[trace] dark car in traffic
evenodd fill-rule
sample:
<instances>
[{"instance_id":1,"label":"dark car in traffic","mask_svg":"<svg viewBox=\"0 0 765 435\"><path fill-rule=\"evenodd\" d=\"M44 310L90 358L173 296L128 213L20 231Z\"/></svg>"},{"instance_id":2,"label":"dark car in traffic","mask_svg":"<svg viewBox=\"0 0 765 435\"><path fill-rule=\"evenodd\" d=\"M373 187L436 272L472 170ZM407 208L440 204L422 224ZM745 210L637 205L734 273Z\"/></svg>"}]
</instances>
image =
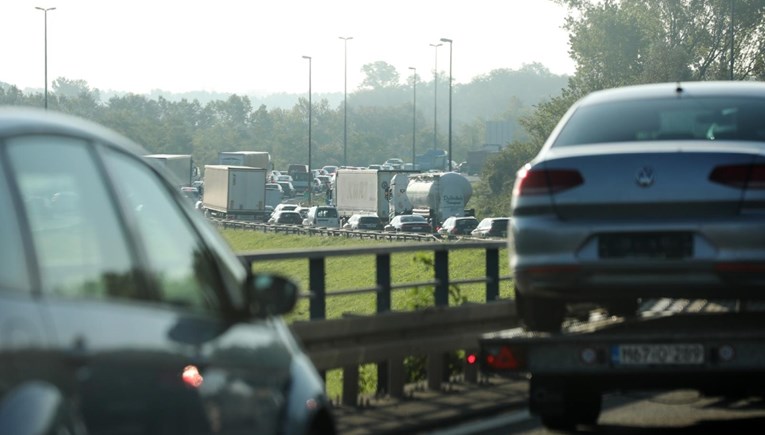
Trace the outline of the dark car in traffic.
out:
<instances>
[{"instance_id":1,"label":"dark car in traffic","mask_svg":"<svg viewBox=\"0 0 765 435\"><path fill-rule=\"evenodd\" d=\"M268 223L277 224L281 224L302 225L303 218L300 212L291 210L281 210L273 213L273 215L269 218Z\"/></svg>"},{"instance_id":2,"label":"dark car in traffic","mask_svg":"<svg viewBox=\"0 0 765 435\"><path fill-rule=\"evenodd\" d=\"M0 204L0 331L0 432L54 434L300 434L335 433L323 381L280 316L293 308L299 291L292 282L277 276L253 273L160 171L143 158L145 151L120 135L84 120L50 112L16 108L0 108Z\"/></svg>"},{"instance_id":3,"label":"dark car in traffic","mask_svg":"<svg viewBox=\"0 0 765 435\"><path fill-rule=\"evenodd\" d=\"M426 233L432 232L431 226L423 216L414 214L415 215L396 215L384 228L385 231L403 232Z\"/></svg>"},{"instance_id":4,"label":"dark car in traffic","mask_svg":"<svg viewBox=\"0 0 765 435\"><path fill-rule=\"evenodd\" d=\"M344 229L357 230L364 230L381 231L384 227L382 220L377 215L371 214L353 214L343 226Z\"/></svg>"},{"instance_id":5,"label":"dark car in traffic","mask_svg":"<svg viewBox=\"0 0 765 435\"><path fill-rule=\"evenodd\" d=\"M473 229L477 227L479 222L474 216L453 216L446 219L438 230L439 234L452 236L457 235L469 235Z\"/></svg>"},{"instance_id":6,"label":"dark car in traffic","mask_svg":"<svg viewBox=\"0 0 765 435\"><path fill-rule=\"evenodd\" d=\"M489 217L481 220L476 228L471 231L471 236L482 237L506 237L507 235L508 227L510 219L509 217Z\"/></svg>"}]
</instances>

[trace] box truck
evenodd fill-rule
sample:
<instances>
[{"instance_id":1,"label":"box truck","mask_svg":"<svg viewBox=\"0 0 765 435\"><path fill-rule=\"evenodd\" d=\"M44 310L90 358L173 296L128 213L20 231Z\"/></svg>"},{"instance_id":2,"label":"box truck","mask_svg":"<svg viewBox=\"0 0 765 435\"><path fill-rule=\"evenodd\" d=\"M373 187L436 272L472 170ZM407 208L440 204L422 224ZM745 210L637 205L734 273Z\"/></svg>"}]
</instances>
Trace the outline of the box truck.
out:
<instances>
[{"instance_id":1,"label":"box truck","mask_svg":"<svg viewBox=\"0 0 765 435\"><path fill-rule=\"evenodd\" d=\"M151 154L143 156L156 162L161 166L167 169L167 172L175 185L179 187L186 187L191 186L194 179L195 171L192 156L187 154Z\"/></svg>"},{"instance_id":2,"label":"box truck","mask_svg":"<svg viewBox=\"0 0 765 435\"><path fill-rule=\"evenodd\" d=\"M230 152L219 152L219 165L245 166L259 168L270 170L270 153L263 151L234 151Z\"/></svg>"},{"instance_id":3,"label":"box truck","mask_svg":"<svg viewBox=\"0 0 765 435\"><path fill-rule=\"evenodd\" d=\"M266 169L243 166L221 165L206 165L204 173L204 184L205 188L202 203L202 207L206 216L227 219L254 220L266 220L268 216L266 209Z\"/></svg>"}]
</instances>

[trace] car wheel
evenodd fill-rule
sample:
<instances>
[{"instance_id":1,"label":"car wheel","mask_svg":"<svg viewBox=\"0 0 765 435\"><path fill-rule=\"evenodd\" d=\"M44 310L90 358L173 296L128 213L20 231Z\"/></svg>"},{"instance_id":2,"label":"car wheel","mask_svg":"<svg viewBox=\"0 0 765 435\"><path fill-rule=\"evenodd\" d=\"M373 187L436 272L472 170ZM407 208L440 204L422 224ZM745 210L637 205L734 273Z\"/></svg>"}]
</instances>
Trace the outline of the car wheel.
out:
<instances>
[{"instance_id":1,"label":"car wheel","mask_svg":"<svg viewBox=\"0 0 765 435\"><path fill-rule=\"evenodd\" d=\"M518 318L525 327L531 330L546 332L555 332L560 330L566 311L566 304L561 301L524 295L516 289L515 294L516 310Z\"/></svg>"},{"instance_id":2,"label":"car wheel","mask_svg":"<svg viewBox=\"0 0 765 435\"><path fill-rule=\"evenodd\" d=\"M573 430L578 424L592 426L597 424L602 408L602 393L579 382L564 382L532 377L529 388L529 407L532 413L539 415L543 425L549 429L567 431Z\"/></svg>"}]
</instances>

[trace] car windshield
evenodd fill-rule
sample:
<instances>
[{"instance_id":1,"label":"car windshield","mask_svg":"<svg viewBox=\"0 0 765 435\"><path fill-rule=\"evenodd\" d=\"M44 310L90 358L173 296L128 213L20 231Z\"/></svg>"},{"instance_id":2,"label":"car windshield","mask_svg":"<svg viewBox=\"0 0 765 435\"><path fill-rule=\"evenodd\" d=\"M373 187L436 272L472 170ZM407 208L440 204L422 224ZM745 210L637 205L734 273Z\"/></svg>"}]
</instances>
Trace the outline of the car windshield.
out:
<instances>
[{"instance_id":1,"label":"car windshield","mask_svg":"<svg viewBox=\"0 0 765 435\"><path fill-rule=\"evenodd\" d=\"M553 147L632 141L691 140L720 140L761 141L765 140L765 103L759 98L715 98L653 99L611 102L581 106L575 111L554 142Z\"/></svg>"}]
</instances>

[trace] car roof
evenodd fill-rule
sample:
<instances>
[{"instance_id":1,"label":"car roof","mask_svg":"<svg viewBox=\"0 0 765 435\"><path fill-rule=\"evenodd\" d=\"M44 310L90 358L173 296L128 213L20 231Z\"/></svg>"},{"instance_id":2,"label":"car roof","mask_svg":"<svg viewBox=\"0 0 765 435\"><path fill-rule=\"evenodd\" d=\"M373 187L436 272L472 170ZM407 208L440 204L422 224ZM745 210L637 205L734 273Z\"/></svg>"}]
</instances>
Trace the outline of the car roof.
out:
<instances>
[{"instance_id":1,"label":"car roof","mask_svg":"<svg viewBox=\"0 0 765 435\"><path fill-rule=\"evenodd\" d=\"M703 82L682 82L635 85L596 91L589 94L579 101L578 105L596 104L626 100L647 100L659 98L674 98L678 96L688 97L717 96L765 97L765 83L750 81L707 81Z\"/></svg>"},{"instance_id":2,"label":"car roof","mask_svg":"<svg viewBox=\"0 0 765 435\"><path fill-rule=\"evenodd\" d=\"M77 137L89 139L95 142L103 143L132 153L141 156L148 154L145 149L127 138L105 127L84 119L64 114L54 111L28 107L10 106L0 106L0 136L10 136L24 134L52 134Z\"/></svg>"}]
</instances>

